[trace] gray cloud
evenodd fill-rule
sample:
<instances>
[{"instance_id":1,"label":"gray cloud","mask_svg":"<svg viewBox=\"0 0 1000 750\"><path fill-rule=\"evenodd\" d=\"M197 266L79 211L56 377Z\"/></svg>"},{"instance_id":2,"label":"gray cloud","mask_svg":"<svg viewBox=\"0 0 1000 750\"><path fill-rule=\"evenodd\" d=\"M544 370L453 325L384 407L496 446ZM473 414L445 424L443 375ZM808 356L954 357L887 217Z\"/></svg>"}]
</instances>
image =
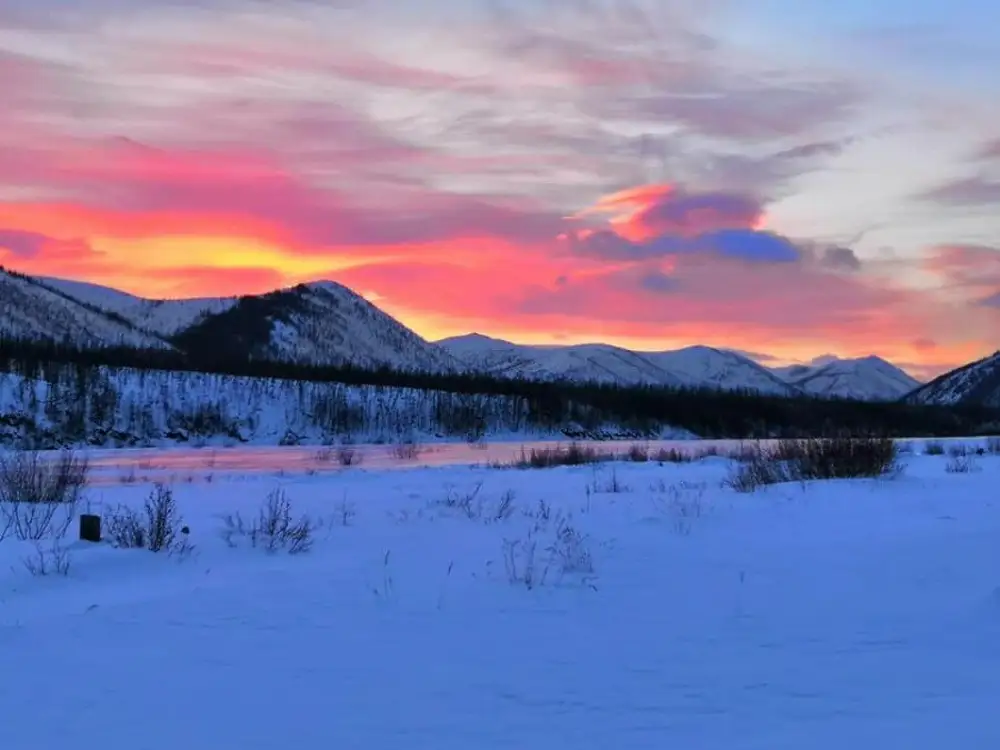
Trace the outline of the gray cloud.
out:
<instances>
[{"instance_id":1,"label":"gray cloud","mask_svg":"<svg viewBox=\"0 0 1000 750\"><path fill-rule=\"evenodd\" d=\"M961 206L980 206L1000 202L1000 181L991 179L981 176L975 176L945 183L937 187L920 194L921 199L946 205Z\"/></svg>"},{"instance_id":2,"label":"gray cloud","mask_svg":"<svg viewBox=\"0 0 1000 750\"><path fill-rule=\"evenodd\" d=\"M862 265L856 254L852 249L844 247L828 247L823 250L820 259L821 264L829 268L837 270L856 271L860 270Z\"/></svg>"}]
</instances>

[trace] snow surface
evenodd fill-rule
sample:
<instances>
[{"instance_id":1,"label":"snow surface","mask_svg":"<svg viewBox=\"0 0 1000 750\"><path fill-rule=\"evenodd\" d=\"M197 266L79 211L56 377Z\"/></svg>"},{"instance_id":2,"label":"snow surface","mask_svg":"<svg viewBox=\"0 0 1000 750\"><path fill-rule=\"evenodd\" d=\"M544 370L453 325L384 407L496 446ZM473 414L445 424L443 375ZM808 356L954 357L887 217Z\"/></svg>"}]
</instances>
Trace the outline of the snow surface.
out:
<instances>
[{"instance_id":1,"label":"snow surface","mask_svg":"<svg viewBox=\"0 0 1000 750\"><path fill-rule=\"evenodd\" d=\"M920 382L896 366L875 355L858 359L827 358L812 365L798 365L773 369L774 372L804 392L817 396L869 400L898 400L919 387Z\"/></svg>"},{"instance_id":2,"label":"snow surface","mask_svg":"<svg viewBox=\"0 0 1000 750\"><path fill-rule=\"evenodd\" d=\"M446 468L244 477L177 484L174 489L197 550L186 559L73 542L69 576L31 577L20 562L34 547L9 538L0 543L0 617L2 745L13 750L85 746L104 750L402 748L437 750L502 748L792 750L990 748L1000 746L995 710L1000 681L1000 458L983 456L972 474L947 474L945 457L911 456L903 476L891 481L849 481L780 486L741 496L719 486L729 467L719 458L683 466L623 465L528 471ZM329 520L309 553L297 556L226 545L219 535L221 512L253 514L267 491L282 486L298 511ZM536 541L539 560L548 546L566 549L558 534L560 516L577 532L578 547L593 556L593 574L556 573L534 590L510 582L504 561L508 542ZM150 487L132 484L91 492L92 510L140 504ZM507 521L491 520L505 492L514 492L514 512ZM471 515L447 506L482 484ZM628 492L607 493L612 471ZM539 502L551 505L550 521L540 520Z\"/></svg>"}]
</instances>

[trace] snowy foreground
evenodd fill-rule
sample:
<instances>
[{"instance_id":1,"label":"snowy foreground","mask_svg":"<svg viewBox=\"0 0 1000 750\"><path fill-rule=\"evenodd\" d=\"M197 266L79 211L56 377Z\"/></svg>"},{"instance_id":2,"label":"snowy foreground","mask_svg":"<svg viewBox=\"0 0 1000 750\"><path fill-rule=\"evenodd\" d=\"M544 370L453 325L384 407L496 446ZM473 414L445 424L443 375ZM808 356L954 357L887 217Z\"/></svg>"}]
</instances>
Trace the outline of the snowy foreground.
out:
<instances>
[{"instance_id":1,"label":"snowy foreground","mask_svg":"<svg viewBox=\"0 0 1000 750\"><path fill-rule=\"evenodd\" d=\"M21 562L35 547L9 537L0 544L0 748L15 750L81 747L105 750L402 748L435 750L601 748L767 749L1000 748L1000 742L1000 480L1000 456L981 456L969 473L948 473L946 456L907 456L905 473L893 480L784 485L742 496L720 486L730 464L716 457L687 465L625 464L531 471L459 467L386 471L354 469L330 475L251 476L177 483L174 489L196 550L185 557L73 542L68 575L32 576ZM276 486L283 487L297 511L325 521L308 553L291 555L223 541L220 515L238 510L250 517ZM90 489L94 512L122 503L140 505L151 488L138 482Z\"/></svg>"}]
</instances>

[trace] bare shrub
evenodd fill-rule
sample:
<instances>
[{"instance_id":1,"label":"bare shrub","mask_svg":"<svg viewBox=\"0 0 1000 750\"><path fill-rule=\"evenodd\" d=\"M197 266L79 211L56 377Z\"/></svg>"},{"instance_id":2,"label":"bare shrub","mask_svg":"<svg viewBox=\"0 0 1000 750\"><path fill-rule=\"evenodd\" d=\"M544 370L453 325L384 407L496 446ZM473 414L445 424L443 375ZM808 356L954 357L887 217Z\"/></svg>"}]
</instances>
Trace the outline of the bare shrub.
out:
<instances>
[{"instance_id":1,"label":"bare shrub","mask_svg":"<svg viewBox=\"0 0 1000 750\"><path fill-rule=\"evenodd\" d=\"M336 512L337 518L341 526L345 527L350 526L357 515L357 510L355 504L347 501L346 496L337 507Z\"/></svg>"},{"instance_id":2,"label":"bare shrub","mask_svg":"<svg viewBox=\"0 0 1000 750\"><path fill-rule=\"evenodd\" d=\"M548 549L560 574L569 574L592 575L595 570L593 558L590 548L588 536L582 533L573 525L571 516L560 514L556 521L556 526L553 540Z\"/></svg>"},{"instance_id":3,"label":"bare shrub","mask_svg":"<svg viewBox=\"0 0 1000 750\"><path fill-rule=\"evenodd\" d=\"M112 545L119 548L134 549L146 549L152 552L187 553L193 549L188 542L186 530L171 489L161 483L157 483L145 501L142 513L128 506L120 505L109 514L107 520L107 533Z\"/></svg>"},{"instance_id":4,"label":"bare shrub","mask_svg":"<svg viewBox=\"0 0 1000 750\"><path fill-rule=\"evenodd\" d=\"M23 566L32 576L41 577L53 575L68 576L71 566L71 560L68 548L64 547L57 538L52 543L50 547L46 548L40 544L36 543L35 548L35 553L22 559Z\"/></svg>"},{"instance_id":5,"label":"bare shrub","mask_svg":"<svg viewBox=\"0 0 1000 750\"><path fill-rule=\"evenodd\" d=\"M974 454L975 450L969 446L963 443L955 443L950 445L947 452L950 457L965 457Z\"/></svg>"},{"instance_id":6,"label":"bare shrub","mask_svg":"<svg viewBox=\"0 0 1000 750\"><path fill-rule=\"evenodd\" d=\"M391 450L392 456L398 460L416 460L422 452L422 448L418 442L412 438L406 438L398 441L393 444Z\"/></svg>"},{"instance_id":7,"label":"bare shrub","mask_svg":"<svg viewBox=\"0 0 1000 750\"><path fill-rule=\"evenodd\" d=\"M148 533L143 522L142 515L134 509L124 505L120 505L107 514L105 521L105 534L111 545L118 548L129 549L145 549L148 541Z\"/></svg>"},{"instance_id":8,"label":"bare shrub","mask_svg":"<svg viewBox=\"0 0 1000 750\"><path fill-rule=\"evenodd\" d=\"M725 450L721 454L726 458L737 462L746 463L755 460L759 454L759 444L755 443L741 443L738 447ZM705 455L720 455L720 452L716 449L709 449Z\"/></svg>"},{"instance_id":9,"label":"bare shrub","mask_svg":"<svg viewBox=\"0 0 1000 750\"><path fill-rule=\"evenodd\" d=\"M682 482L675 485L668 485L662 484L658 487L661 497L654 498L654 502L660 511L670 519L674 531L682 536L689 536L693 529L694 523L704 515L705 511L704 495L706 490L706 484Z\"/></svg>"},{"instance_id":10,"label":"bare shrub","mask_svg":"<svg viewBox=\"0 0 1000 750\"><path fill-rule=\"evenodd\" d=\"M940 456L945 454L945 448L944 444L938 441L927 441L924 446L924 455Z\"/></svg>"},{"instance_id":11,"label":"bare shrub","mask_svg":"<svg viewBox=\"0 0 1000 750\"><path fill-rule=\"evenodd\" d=\"M440 504L445 507L459 510L470 516L474 515L474 506L484 483L480 481L470 490L463 493L456 492L454 488L450 488L445 497L441 500Z\"/></svg>"},{"instance_id":12,"label":"bare shrub","mask_svg":"<svg viewBox=\"0 0 1000 750\"><path fill-rule=\"evenodd\" d=\"M494 516L494 520L499 521L506 521L511 517L515 508L514 499L515 501L515 494L513 490L508 489L501 497Z\"/></svg>"},{"instance_id":13,"label":"bare shrub","mask_svg":"<svg viewBox=\"0 0 1000 750\"><path fill-rule=\"evenodd\" d=\"M382 558L382 579L380 583L372 586L373 594L380 599L385 600L389 600L394 595L394 580L390 568L390 560L391 550L386 550Z\"/></svg>"},{"instance_id":14,"label":"bare shrub","mask_svg":"<svg viewBox=\"0 0 1000 750\"><path fill-rule=\"evenodd\" d=\"M961 455L952 455L948 460L945 466L945 472L953 474L962 474L971 473L979 470L978 462L973 454L963 454Z\"/></svg>"},{"instance_id":15,"label":"bare shrub","mask_svg":"<svg viewBox=\"0 0 1000 750\"><path fill-rule=\"evenodd\" d=\"M315 531L320 528L320 524L305 514L294 519L290 500L284 490L276 489L269 494L254 519L247 521L239 513L224 515L222 519L224 527L220 535L230 547L238 547L240 539L247 539L253 548L261 548L270 553L283 550L291 554L300 554L311 550Z\"/></svg>"},{"instance_id":16,"label":"bare shrub","mask_svg":"<svg viewBox=\"0 0 1000 750\"><path fill-rule=\"evenodd\" d=\"M574 442L565 447L561 446L534 448L528 453L522 448L519 458L507 463L493 464L494 468L541 469L562 466L577 466L612 461L616 460L616 455L609 451L600 451L593 447Z\"/></svg>"},{"instance_id":17,"label":"bare shrub","mask_svg":"<svg viewBox=\"0 0 1000 750\"><path fill-rule=\"evenodd\" d=\"M338 464L343 467L359 466L362 462L362 454L358 449L351 445L345 444L337 448L336 456Z\"/></svg>"},{"instance_id":18,"label":"bare shrub","mask_svg":"<svg viewBox=\"0 0 1000 750\"><path fill-rule=\"evenodd\" d=\"M529 590L545 585L549 571L549 562L538 555L538 541L534 538L535 532L530 532L525 539L503 539L502 548L506 574L510 585L522 585Z\"/></svg>"},{"instance_id":19,"label":"bare shrub","mask_svg":"<svg viewBox=\"0 0 1000 750\"><path fill-rule=\"evenodd\" d=\"M898 454L895 441L890 438L866 437L862 438L849 438L786 440L779 441L775 450L777 457L791 466L796 481L847 478L873 478L894 474L898 469Z\"/></svg>"},{"instance_id":20,"label":"bare shrub","mask_svg":"<svg viewBox=\"0 0 1000 750\"><path fill-rule=\"evenodd\" d=\"M751 492L762 486L791 481L803 481L848 478L875 478L895 475L899 471L898 454L895 442L891 438L866 437L862 438L834 438L791 440L782 440L770 448L757 447L753 458L737 467L726 481L729 486L740 492Z\"/></svg>"},{"instance_id":21,"label":"bare shrub","mask_svg":"<svg viewBox=\"0 0 1000 750\"><path fill-rule=\"evenodd\" d=\"M552 526L539 522L521 539L503 539L502 552L508 583L531 590L568 575L578 576L582 582L593 587L595 568L590 546L590 538L575 527L570 516L558 513Z\"/></svg>"},{"instance_id":22,"label":"bare shrub","mask_svg":"<svg viewBox=\"0 0 1000 750\"><path fill-rule=\"evenodd\" d=\"M631 487L622 482L619 478L616 469L612 468L610 475L606 480L602 482L598 480L595 471L595 477L592 483L588 488L588 492L593 492L594 494L603 493L614 494L630 492L632 491Z\"/></svg>"},{"instance_id":23,"label":"bare shrub","mask_svg":"<svg viewBox=\"0 0 1000 750\"><path fill-rule=\"evenodd\" d=\"M38 451L19 451L0 456L0 538L12 531L18 539L36 541L50 536L63 537L71 524L86 488L90 466L86 458L69 451L62 452L56 460L46 460Z\"/></svg>"},{"instance_id":24,"label":"bare shrub","mask_svg":"<svg viewBox=\"0 0 1000 750\"><path fill-rule=\"evenodd\" d=\"M534 520L537 526L547 525L552 516L552 508L550 504L543 499L539 499L538 503L534 509L526 508L522 513L527 517Z\"/></svg>"},{"instance_id":25,"label":"bare shrub","mask_svg":"<svg viewBox=\"0 0 1000 750\"><path fill-rule=\"evenodd\" d=\"M765 486L793 481L792 474L784 463L758 447L755 456L738 464L730 473L725 481L725 485L740 493L749 493Z\"/></svg>"},{"instance_id":26,"label":"bare shrub","mask_svg":"<svg viewBox=\"0 0 1000 750\"><path fill-rule=\"evenodd\" d=\"M676 448L661 448L655 453L654 460L661 464L668 463L688 463L694 461L694 456L687 452L682 451Z\"/></svg>"},{"instance_id":27,"label":"bare shrub","mask_svg":"<svg viewBox=\"0 0 1000 750\"><path fill-rule=\"evenodd\" d=\"M626 460L637 463L642 463L650 461L650 450L648 445L632 444L629 447L625 455Z\"/></svg>"}]
</instances>

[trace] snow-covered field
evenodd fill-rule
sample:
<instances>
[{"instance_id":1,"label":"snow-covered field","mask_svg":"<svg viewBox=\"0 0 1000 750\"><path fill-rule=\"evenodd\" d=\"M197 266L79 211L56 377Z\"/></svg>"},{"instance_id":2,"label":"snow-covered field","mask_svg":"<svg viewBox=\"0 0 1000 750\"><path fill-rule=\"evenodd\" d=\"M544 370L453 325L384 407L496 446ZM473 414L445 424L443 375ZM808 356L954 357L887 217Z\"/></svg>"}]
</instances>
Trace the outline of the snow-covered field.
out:
<instances>
[{"instance_id":1,"label":"snow-covered field","mask_svg":"<svg viewBox=\"0 0 1000 750\"><path fill-rule=\"evenodd\" d=\"M83 747L105 750L403 748L409 750L647 748L798 750L1000 748L1000 725L995 718L1000 678L1000 456L972 458L969 473L948 473L948 456L908 455L903 475L891 480L782 485L745 495L721 486L731 466L719 457L684 465L620 464L539 470L501 470L463 466L387 470L364 468L315 475L224 474L209 482L178 482L173 488L195 549L183 556L71 542L68 575L32 576L21 562L35 547L10 537L0 543L0 746L7 750ZM223 541L221 515L238 511L250 517L274 488L283 488L297 513L325 521L308 553L293 555ZM91 487L90 509L101 514L121 502L139 507L151 488L140 481ZM525 585L534 543L533 586Z\"/></svg>"}]
</instances>

